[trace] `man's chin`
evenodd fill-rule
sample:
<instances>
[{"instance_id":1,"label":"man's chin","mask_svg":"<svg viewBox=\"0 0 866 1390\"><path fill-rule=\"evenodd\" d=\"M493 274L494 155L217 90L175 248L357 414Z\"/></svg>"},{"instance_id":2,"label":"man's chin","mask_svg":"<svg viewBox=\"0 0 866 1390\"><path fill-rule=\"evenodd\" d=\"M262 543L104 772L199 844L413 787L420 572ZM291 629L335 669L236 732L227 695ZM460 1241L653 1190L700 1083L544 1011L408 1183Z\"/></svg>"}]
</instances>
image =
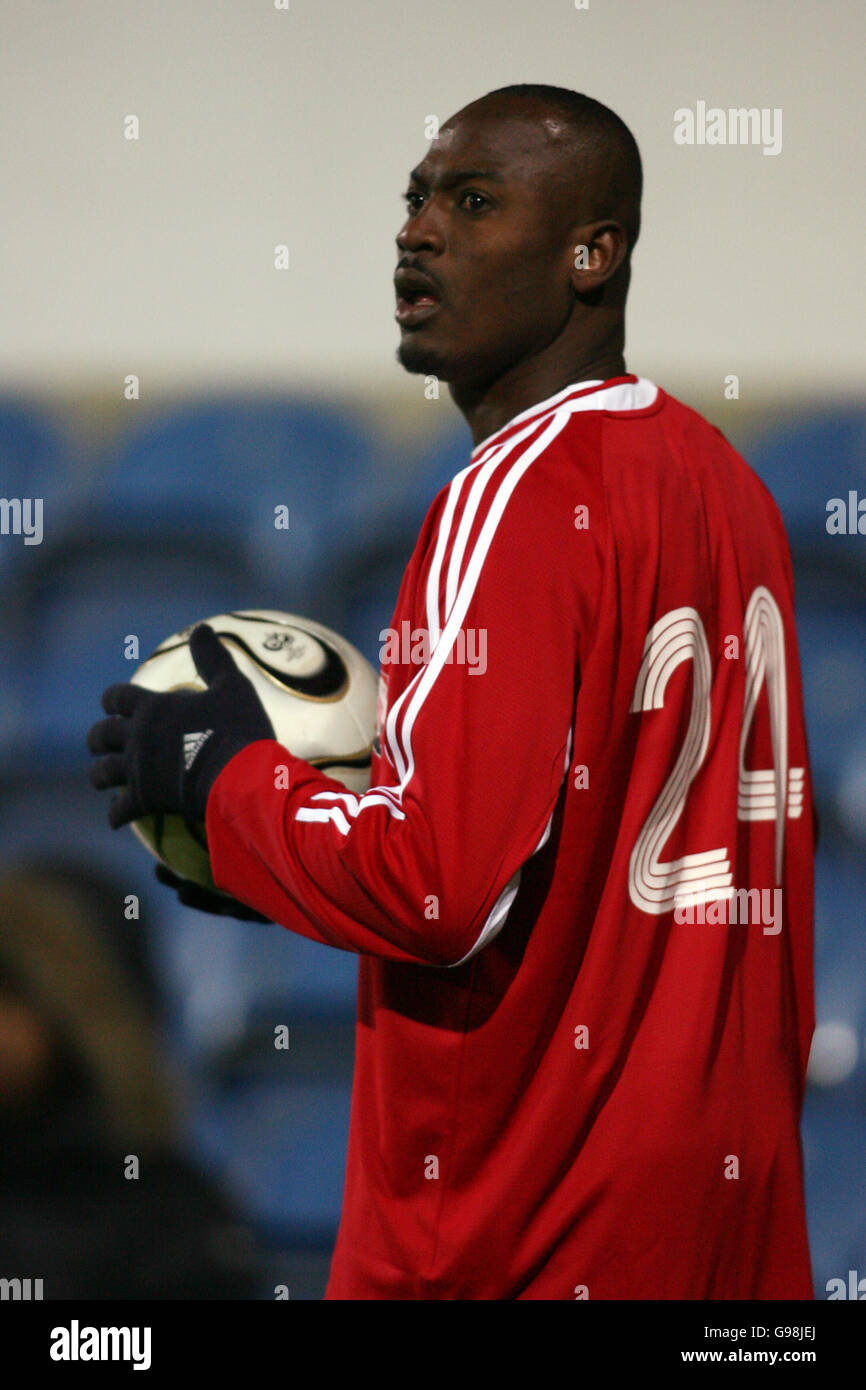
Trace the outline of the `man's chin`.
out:
<instances>
[{"instance_id":1,"label":"man's chin","mask_svg":"<svg viewBox=\"0 0 866 1390\"><path fill-rule=\"evenodd\" d=\"M396 352L397 360L407 372L437 378L440 382L447 383L452 391L457 387L467 385L478 387L484 383L493 381L507 367L507 361L502 362L470 347L456 348L453 343L446 347L438 347L420 334L405 334Z\"/></svg>"},{"instance_id":2,"label":"man's chin","mask_svg":"<svg viewBox=\"0 0 866 1390\"><path fill-rule=\"evenodd\" d=\"M409 373L435 376L442 381L447 381L450 364L449 359L441 352L417 337L407 335L402 339L396 354L398 362Z\"/></svg>"}]
</instances>

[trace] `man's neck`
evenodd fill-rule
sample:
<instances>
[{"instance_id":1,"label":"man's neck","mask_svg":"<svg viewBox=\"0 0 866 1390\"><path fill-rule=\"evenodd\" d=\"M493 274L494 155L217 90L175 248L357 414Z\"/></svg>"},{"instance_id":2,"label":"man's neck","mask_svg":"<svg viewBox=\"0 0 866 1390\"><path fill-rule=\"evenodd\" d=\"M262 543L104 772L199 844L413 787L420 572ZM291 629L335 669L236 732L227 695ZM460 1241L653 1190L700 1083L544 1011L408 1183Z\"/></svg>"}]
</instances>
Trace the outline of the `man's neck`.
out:
<instances>
[{"instance_id":1,"label":"man's neck","mask_svg":"<svg viewBox=\"0 0 866 1390\"><path fill-rule=\"evenodd\" d=\"M572 384L584 381L601 381L628 374L622 352L612 351L565 364L544 362L538 358L519 363L493 382L481 386L476 383L452 383L449 388L452 398L469 425L474 446L494 434L516 416L540 402L548 399Z\"/></svg>"}]
</instances>

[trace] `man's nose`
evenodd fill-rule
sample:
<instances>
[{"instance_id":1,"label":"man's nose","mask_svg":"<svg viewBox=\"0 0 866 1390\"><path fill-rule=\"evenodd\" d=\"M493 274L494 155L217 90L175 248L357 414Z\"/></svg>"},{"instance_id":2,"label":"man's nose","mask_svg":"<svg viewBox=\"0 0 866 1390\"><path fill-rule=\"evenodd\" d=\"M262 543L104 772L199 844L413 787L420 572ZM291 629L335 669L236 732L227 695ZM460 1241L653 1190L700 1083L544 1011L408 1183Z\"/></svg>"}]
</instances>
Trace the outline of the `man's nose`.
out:
<instances>
[{"instance_id":1,"label":"man's nose","mask_svg":"<svg viewBox=\"0 0 866 1390\"><path fill-rule=\"evenodd\" d=\"M445 238L441 212L430 201L415 214L409 217L397 236L396 240L399 250L404 253L425 250L438 254L445 248Z\"/></svg>"}]
</instances>

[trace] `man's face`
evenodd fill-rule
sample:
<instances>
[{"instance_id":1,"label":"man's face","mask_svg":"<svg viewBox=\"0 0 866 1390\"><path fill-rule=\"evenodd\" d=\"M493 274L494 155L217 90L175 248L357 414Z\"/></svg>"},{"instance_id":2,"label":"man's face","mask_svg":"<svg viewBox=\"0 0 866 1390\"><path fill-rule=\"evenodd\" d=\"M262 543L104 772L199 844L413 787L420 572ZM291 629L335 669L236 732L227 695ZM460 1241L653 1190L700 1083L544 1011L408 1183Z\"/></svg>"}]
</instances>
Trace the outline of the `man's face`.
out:
<instances>
[{"instance_id":1,"label":"man's face","mask_svg":"<svg viewBox=\"0 0 866 1390\"><path fill-rule=\"evenodd\" d=\"M565 326L574 304L569 275L573 252L568 239L569 224L577 221L567 182L568 161L561 158L557 124L476 103L450 120L410 178L407 195L408 217L398 236L397 318L402 334L397 358L408 371L435 375L448 382L492 381L514 364L546 348Z\"/></svg>"}]
</instances>

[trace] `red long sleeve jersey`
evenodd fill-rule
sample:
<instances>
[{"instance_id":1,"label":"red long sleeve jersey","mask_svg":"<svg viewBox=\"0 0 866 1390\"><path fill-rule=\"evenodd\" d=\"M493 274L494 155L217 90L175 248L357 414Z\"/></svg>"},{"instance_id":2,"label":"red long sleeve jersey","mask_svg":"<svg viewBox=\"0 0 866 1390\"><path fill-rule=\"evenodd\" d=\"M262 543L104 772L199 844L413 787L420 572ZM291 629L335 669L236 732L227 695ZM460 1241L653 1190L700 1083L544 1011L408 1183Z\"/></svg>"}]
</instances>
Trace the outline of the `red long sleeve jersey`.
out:
<instances>
[{"instance_id":1,"label":"red long sleeve jersey","mask_svg":"<svg viewBox=\"0 0 866 1390\"><path fill-rule=\"evenodd\" d=\"M401 587L381 670L385 710L368 793L358 797L273 742L256 742L235 756L214 784L206 814L215 882L287 928L360 955L355 1071L343 1211L327 1294L330 1299L811 1299L798 1124L813 1020L811 917L814 831L787 541L778 511L763 485L717 430L650 382L631 375L573 386L524 412L472 451L470 463L433 501ZM275 788L275 767L289 765L291 786Z\"/></svg>"}]
</instances>

